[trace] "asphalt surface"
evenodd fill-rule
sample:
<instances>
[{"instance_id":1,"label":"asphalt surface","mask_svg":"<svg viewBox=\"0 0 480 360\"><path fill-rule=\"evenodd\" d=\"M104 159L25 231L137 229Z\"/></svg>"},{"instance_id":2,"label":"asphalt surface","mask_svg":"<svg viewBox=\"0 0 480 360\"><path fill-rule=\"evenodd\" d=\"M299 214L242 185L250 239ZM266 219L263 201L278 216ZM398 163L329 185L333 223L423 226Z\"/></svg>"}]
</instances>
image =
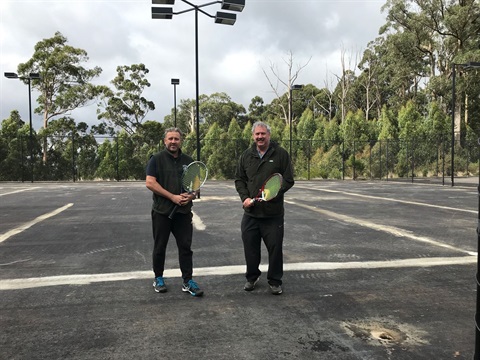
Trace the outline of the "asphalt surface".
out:
<instances>
[{"instance_id":1,"label":"asphalt surface","mask_svg":"<svg viewBox=\"0 0 480 360\"><path fill-rule=\"evenodd\" d=\"M276 297L269 292L265 272L254 291L243 291L245 265L240 233L241 205L232 182L208 181L195 205L194 277L206 294L201 299L182 292L175 240L170 238L166 262L167 294L154 293L152 285L151 257L152 241L150 218L151 195L142 183L0 183L0 359L273 359L413 359L472 359L475 351L475 334L478 198L477 187L446 186L376 181L299 181L286 195L284 256L285 260L284 293ZM262 271L266 270L266 252L263 246Z\"/></svg>"}]
</instances>

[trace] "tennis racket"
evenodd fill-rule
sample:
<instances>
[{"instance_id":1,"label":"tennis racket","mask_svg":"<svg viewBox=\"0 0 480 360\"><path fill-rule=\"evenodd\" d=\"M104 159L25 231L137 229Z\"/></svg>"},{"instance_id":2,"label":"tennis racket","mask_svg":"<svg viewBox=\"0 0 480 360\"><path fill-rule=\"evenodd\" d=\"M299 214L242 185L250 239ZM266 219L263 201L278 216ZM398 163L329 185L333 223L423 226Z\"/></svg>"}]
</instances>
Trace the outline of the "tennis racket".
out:
<instances>
[{"instance_id":1,"label":"tennis racket","mask_svg":"<svg viewBox=\"0 0 480 360\"><path fill-rule=\"evenodd\" d=\"M201 186L205 183L208 174L208 170L206 166L203 162L198 161L194 161L187 166L184 166L184 170L182 176L181 183L182 181L182 190L191 194L199 190ZM175 205L174 209L173 209L168 217L172 219L177 210L180 205Z\"/></svg>"},{"instance_id":2,"label":"tennis racket","mask_svg":"<svg viewBox=\"0 0 480 360\"><path fill-rule=\"evenodd\" d=\"M269 201L277 197L279 193L282 186L283 180L282 175L278 173L274 173L266 179L261 188L258 194L255 198L251 199L251 203L259 201Z\"/></svg>"}]
</instances>

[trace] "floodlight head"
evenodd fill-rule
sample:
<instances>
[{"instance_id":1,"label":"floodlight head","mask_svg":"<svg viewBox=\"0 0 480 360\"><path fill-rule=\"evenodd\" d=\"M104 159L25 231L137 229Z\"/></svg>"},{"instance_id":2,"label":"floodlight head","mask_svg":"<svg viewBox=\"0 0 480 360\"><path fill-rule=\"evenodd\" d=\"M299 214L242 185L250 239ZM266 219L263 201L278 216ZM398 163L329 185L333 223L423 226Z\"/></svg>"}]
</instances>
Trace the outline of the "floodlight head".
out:
<instances>
[{"instance_id":1,"label":"floodlight head","mask_svg":"<svg viewBox=\"0 0 480 360\"><path fill-rule=\"evenodd\" d=\"M18 78L18 75L16 73L12 72L5 72L4 75L5 77L10 79L14 79Z\"/></svg>"},{"instance_id":2,"label":"floodlight head","mask_svg":"<svg viewBox=\"0 0 480 360\"><path fill-rule=\"evenodd\" d=\"M180 81L181 80L172 78L171 80L171 84L174 85L179 85Z\"/></svg>"},{"instance_id":3,"label":"floodlight head","mask_svg":"<svg viewBox=\"0 0 480 360\"><path fill-rule=\"evenodd\" d=\"M220 7L224 10L227 10L241 12L243 9L245 5L245 0L222 0L222 7Z\"/></svg>"},{"instance_id":4,"label":"floodlight head","mask_svg":"<svg viewBox=\"0 0 480 360\"><path fill-rule=\"evenodd\" d=\"M215 18L215 23L223 24L228 25L234 25L236 21L236 14L234 14L223 12L217 12Z\"/></svg>"},{"instance_id":5,"label":"floodlight head","mask_svg":"<svg viewBox=\"0 0 480 360\"><path fill-rule=\"evenodd\" d=\"M173 15L173 8L169 7L152 7L152 19L172 19Z\"/></svg>"},{"instance_id":6,"label":"floodlight head","mask_svg":"<svg viewBox=\"0 0 480 360\"><path fill-rule=\"evenodd\" d=\"M468 62L467 64L466 62L466 67L471 68L480 68L480 62Z\"/></svg>"},{"instance_id":7,"label":"floodlight head","mask_svg":"<svg viewBox=\"0 0 480 360\"><path fill-rule=\"evenodd\" d=\"M152 4L158 4L169 5L173 5L175 4L175 0L152 0Z\"/></svg>"},{"instance_id":8,"label":"floodlight head","mask_svg":"<svg viewBox=\"0 0 480 360\"><path fill-rule=\"evenodd\" d=\"M29 76L30 79L39 79L41 78L39 73L30 73Z\"/></svg>"},{"instance_id":9,"label":"floodlight head","mask_svg":"<svg viewBox=\"0 0 480 360\"><path fill-rule=\"evenodd\" d=\"M295 84L293 85L292 86L292 90L298 90L302 89L304 85L299 85Z\"/></svg>"}]
</instances>

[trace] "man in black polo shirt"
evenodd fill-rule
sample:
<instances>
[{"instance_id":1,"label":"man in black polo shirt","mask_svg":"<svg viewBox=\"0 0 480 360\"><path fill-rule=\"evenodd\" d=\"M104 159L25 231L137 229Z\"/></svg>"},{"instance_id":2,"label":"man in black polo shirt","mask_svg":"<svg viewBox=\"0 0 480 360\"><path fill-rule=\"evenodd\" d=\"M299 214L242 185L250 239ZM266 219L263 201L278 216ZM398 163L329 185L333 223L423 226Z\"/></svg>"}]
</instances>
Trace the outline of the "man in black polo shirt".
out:
<instances>
[{"instance_id":1,"label":"man in black polo shirt","mask_svg":"<svg viewBox=\"0 0 480 360\"><path fill-rule=\"evenodd\" d=\"M181 152L182 134L178 128L170 128L165 131L164 141L165 149L153 155L148 162L146 174L146 187L153 192L153 203L151 212L154 243L153 254L153 270L155 275L154 288L156 292L163 293L167 291L163 275L166 251L170 233L174 235L177 244L179 256L179 263L183 281L182 290L194 296L202 296L203 292L192 278L193 272L193 253L191 249L193 231L192 218L192 201L196 195L182 191L181 179L184 167L193 162L193 158ZM168 217L175 205L179 206L172 220Z\"/></svg>"}]
</instances>

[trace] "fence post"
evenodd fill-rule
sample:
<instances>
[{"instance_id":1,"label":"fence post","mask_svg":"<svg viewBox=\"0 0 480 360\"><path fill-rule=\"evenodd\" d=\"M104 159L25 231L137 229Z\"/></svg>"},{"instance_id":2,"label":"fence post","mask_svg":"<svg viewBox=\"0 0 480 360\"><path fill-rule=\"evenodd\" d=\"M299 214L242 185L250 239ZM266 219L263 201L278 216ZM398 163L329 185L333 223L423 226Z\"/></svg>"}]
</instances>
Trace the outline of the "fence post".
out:
<instances>
[{"instance_id":1,"label":"fence post","mask_svg":"<svg viewBox=\"0 0 480 360\"><path fill-rule=\"evenodd\" d=\"M442 138L442 185L445 185L445 139L443 135Z\"/></svg>"},{"instance_id":2,"label":"fence post","mask_svg":"<svg viewBox=\"0 0 480 360\"><path fill-rule=\"evenodd\" d=\"M355 167L356 159L356 155L355 140L353 140L353 180L356 180L356 165Z\"/></svg>"},{"instance_id":3,"label":"fence post","mask_svg":"<svg viewBox=\"0 0 480 360\"><path fill-rule=\"evenodd\" d=\"M383 176L382 172L383 168L382 170L382 140L379 140L379 148L380 162L379 160L380 166L380 180L382 180L382 174Z\"/></svg>"},{"instance_id":4,"label":"fence post","mask_svg":"<svg viewBox=\"0 0 480 360\"><path fill-rule=\"evenodd\" d=\"M116 140L116 168L117 182L121 181L120 180L119 173L119 139L117 135Z\"/></svg>"},{"instance_id":5,"label":"fence post","mask_svg":"<svg viewBox=\"0 0 480 360\"><path fill-rule=\"evenodd\" d=\"M388 160L389 156L388 155L388 149L389 141L387 138L386 143L386 179L388 182L388 171L389 173Z\"/></svg>"},{"instance_id":6,"label":"fence post","mask_svg":"<svg viewBox=\"0 0 480 360\"><path fill-rule=\"evenodd\" d=\"M369 165L370 181L372 178L372 141L370 141L369 145L370 145L369 161Z\"/></svg>"},{"instance_id":7,"label":"fence post","mask_svg":"<svg viewBox=\"0 0 480 360\"><path fill-rule=\"evenodd\" d=\"M476 302L475 325L475 342L474 359L479 359L480 353L480 330L479 326L480 306L480 278L479 280L480 272L480 211L480 171L479 174L479 183L477 189L478 204L477 225L477 261L476 284L477 289L476 294ZM477 144L479 157L479 171L480 169L480 137Z\"/></svg>"},{"instance_id":8,"label":"fence post","mask_svg":"<svg viewBox=\"0 0 480 360\"><path fill-rule=\"evenodd\" d=\"M72 133L72 174L73 182L77 181L76 180L75 162L75 148L74 137L75 135L73 131Z\"/></svg>"},{"instance_id":9,"label":"fence post","mask_svg":"<svg viewBox=\"0 0 480 360\"><path fill-rule=\"evenodd\" d=\"M413 184L414 180L414 140L412 140L411 149L411 172L412 170L411 176L412 180L411 181Z\"/></svg>"}]
</instances>

